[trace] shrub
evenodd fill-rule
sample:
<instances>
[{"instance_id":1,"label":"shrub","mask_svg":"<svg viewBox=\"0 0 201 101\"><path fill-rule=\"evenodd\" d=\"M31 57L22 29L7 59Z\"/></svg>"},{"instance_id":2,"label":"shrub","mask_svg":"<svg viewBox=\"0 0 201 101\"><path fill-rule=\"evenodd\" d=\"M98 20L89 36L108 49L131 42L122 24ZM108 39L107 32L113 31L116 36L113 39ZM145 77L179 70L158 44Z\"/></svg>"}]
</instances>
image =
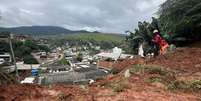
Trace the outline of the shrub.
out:
<instances>
[{"instance_id":1,"label":"shrub","mask_svg":"<svg viewBox=\"0 0 201 101\"><path fill-rule=\"evenodd\" d=\"M196 92L201 91L201 80L197 80L193 81L189 81L187 82L181 81L174 81L170 84L169 84L168 88L171 90L176 90L189 91Z\"/></svg>"},{"instance_id":2,"label":"shrub","mask_svg":"<svg viewBox=\"0 0 201 101\"><path fill-rule=\"evenodd\" d=\"M114 60L112 58L108 58L104 61L112 62Z\"/></svg>"},{"instance_id":3,"label":"shrub","mask_svg":"<svg viewBox=\"0 0 201 101\"><path fill-rule=\"evenodd\" d=\"M164 81L164 79L160 77L152 77L147 80L147 81L151 83L156 82L158 82L163 83Z\"/></svg>"},{"instance_id":4,"label":"shrub","mask_svg":"<svg viewBox=\"0 0 201 101\"><path fill-rule=\"evenodd\" d=\"M134 67L130 69L130 73L132 74L136 74L140 72L141 73L144 67L141 65L135 65Z\"/></svg>"},{"instance_id":5,"label":"shrub","mask_svg":"<svg viewBox=\"0 0 201 101\"><path fill-rule=\"evenodd\" d=\"M190 84L190 86L191 90L195 91L199 91L197 90L201 91L201 80L194 80L196 81L192 81Z\"/></svg>"},{"instance_id":6,"label":"shrub","mask_svg":"<svg viewBox=\"0 0 201 101\"><path fill-rule=\"evenodd\" d=\"M38 64L38 61L31 55L27 55L23 57L25 58L23 60L25 64Z\"/></svg>"},{"instance_id":7,"label":"shrub","mask_svg":"<svg viewBox=\"0 0 201 101\"><path fill-rule=\"evenodd\" d=\"M111 73L114 75L120 73L121 71L121 70L116 68L112 68L110 72Z\"/></svg>"},{"instance_id":8,"label":"shrub","mask_svg":"<svg viewBox=\"0 0 201 101\"><path fill-rule=\"evenodd\" d=\"M70 65L69 61L68 61L64 58L61 59L61 60L57 62L59 65Z\"/></svg>"},{"instance_id":9,"label":"shrub","mask_svg":"<svg viewBox=\"0 0 201 101\"><path fill-rule=\"evenodd\" d=\"M115 82L109 85L113 90L115 92L122 92L126 89L129 89L130 88L127 80L122 80L118 82Z\"/></svg>"},{"instance_id":10,"label":"shrub","mask_svg":"<svg viewBox=\"0 0 201 101\"><path fill-rule=\"evenodd\" d=\"M76 59L78 59L76 60L81 62L83 59L83 54L79 53Z\"/></svg>"},{"instance_id":11,"label":"shrub","mask_svg":"<svg viewBox=\"0 0 201 101\"><path fill-rule=\"evenodd\" d=\"M64 93L60 93L56 96L58 96L59 101L66 101L66 95L65 97Z\"/></svg>"},{"instance_id":12,"label":"shrub","mask_svg":"<svg viewBox=\"0 0 201 101\"><path fill-rule=\"evenodd\" d=\"M169 72L166 71L161 69L162 68L154 67L149 67L151 68L146 68L146 71L151 74L154 74L165 75Z\"/></svg>"},{"instance_id":13,"label":"shrub","mask_svg":"<svg viewBox=\"0 0 201 101\"><path fill-rule=\"evenodd\" d=\"M134 67L130 69L130 73L133 74L144 73L145 72L151 74L157 74L161 76L167 76L172 77L174 73L170 71L163 69L159 67L150 66L142 65L135 65Z\"/></svg>"}]
</instances>

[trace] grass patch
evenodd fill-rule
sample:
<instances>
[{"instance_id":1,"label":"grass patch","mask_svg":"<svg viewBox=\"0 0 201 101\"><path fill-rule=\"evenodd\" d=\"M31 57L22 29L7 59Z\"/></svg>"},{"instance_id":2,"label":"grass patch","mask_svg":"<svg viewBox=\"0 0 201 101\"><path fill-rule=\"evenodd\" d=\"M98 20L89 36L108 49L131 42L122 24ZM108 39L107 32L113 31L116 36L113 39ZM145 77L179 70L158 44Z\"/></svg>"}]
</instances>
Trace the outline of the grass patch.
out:
<instances>
[{"instance_id":1,"label":"grass patch","mask_svg":"<svg viewBox=\"0 0 201 101\"><path fill-rule=\"evenodd\" d=\"M64 93L60 93L56 96L58 96L59 101L65 101L66 99Z\"/></svg>"},{"instance_id":2,"label":"grass patch","mask_svg":"<svg viewBox=\"0 0 201 101\"><path fill-rule=\"evenodd\" d=\"M72 101L72 100L74 96L72 94L64 95L66 94L62 92L57 95L59 101Z\"/></svg>"},{"instance_id":3,"label":"grass patch","mask_svg":"<svg viewBox=\"0 0 201 101\"><path fill-rule=\"evenodd\" d=\"M171 90L175 90L173 91L178 90L179 90L187 92L200 92L201 90L201 80L194 80L192 81L185 81L187 82L183 81L173 81L170 85L169 83L168 88Z\"/></svg>"},{"instance_id":4,"label":"grass patch","mask_svg":"<svg viewBox=\"0 0 201 101\"><path fill-rule=\"evenodd\" d=\"M160 67L151 66L143 65L135 65L130 69L130 73L133 74L139 74L146 73L153 74L157 74L161 76L173 76L174 74L174 73L165 69L160 68Z\"/></svg>"},{"instance_id":5,"label":"grass patch","mask_svg":"<svg viewBox=\"0 0 201 101\"><path fill-rule=\"evenodd\" d=\"M151 77L147 79L145 79L145 82L150 83L161 83L165 85L166 86L167 86L173 82L171 81L176 81L174 80L173 80L170 78L162 76L154 76L152 77Z\"/></svg>"},{"instance_id":6,"label":"grass patch","mask_svg":"<svg viewBox=\"0 0 201 101\"><path fill-rule=\"evenodd\" d=\"M130 69L130 73L133 74L138 74L143 72L145 67L143 66L145 65L135 65Z\"/></svg>"},{"instance_id":7,"label":"grass patch","mask_svg":"<svg viewBox=\"0 0 201 101\"><path fill-rule=\"evenodd\" d=\"M157 82L164 83L165 81L163 78L159 77L151 77L148 79L145 80L149 83L152 83Z\"/></svg>"},{"instance_id":8,"label":"grass patch","mask_svg":"<svg viewBox=\"0 0 201 101\"><path fill-rule=\"evenodd\" d=\"M115 82L108 85L111 89L112 88L113 91L116 92L122 92L126 89L127 89L131 88L129 86L129 82L126 80L120 80L122 81Z\"/></svg>"}]
</instances>

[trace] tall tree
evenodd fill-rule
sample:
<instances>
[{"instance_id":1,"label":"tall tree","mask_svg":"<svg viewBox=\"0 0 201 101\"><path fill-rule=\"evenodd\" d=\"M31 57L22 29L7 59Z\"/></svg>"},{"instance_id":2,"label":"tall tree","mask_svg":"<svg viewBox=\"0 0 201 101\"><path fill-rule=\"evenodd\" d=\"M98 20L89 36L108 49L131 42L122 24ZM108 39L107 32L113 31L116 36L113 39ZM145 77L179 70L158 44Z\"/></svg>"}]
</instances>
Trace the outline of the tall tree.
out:
<instances>
[{"instance_id":1,"label":"tall tree","mask_svg":"<svg viewBox=\"0 0 201 101\"><path fill-rule=\"evenodd\" d=\"M145 53L148 52L156 50L154 47L155 47L152 41L153 35L153 30L155 29L159 29L159 24L157 19L156 18L152 18L152 22L150 23L143 21L145 22L138 22L138 29L135 29L134 32L129 32L128 30L129 35L127 37L127 41L129 42L130 48L131 46L133 50L136 51L138 50L140 44L143 44L143 47L145 51Z\"/></svg>"},{"instance_id":2,"label":"tall tree","mask_svg":"<svg viewBox=\"0 0 201 101\"><path fill-rule=\"evenodd\" d=\"M166 2L162 4L159 11L158 12L159 18L162 26L162 30L166 32L166 33L170 32L177 33L177 37L183 37L187 39L191 39L196 40L201 39L201 33L200 35L201 27L201 12L200 14L201 8L201 0L167 0Z\"/></svg>"}]
</instances>

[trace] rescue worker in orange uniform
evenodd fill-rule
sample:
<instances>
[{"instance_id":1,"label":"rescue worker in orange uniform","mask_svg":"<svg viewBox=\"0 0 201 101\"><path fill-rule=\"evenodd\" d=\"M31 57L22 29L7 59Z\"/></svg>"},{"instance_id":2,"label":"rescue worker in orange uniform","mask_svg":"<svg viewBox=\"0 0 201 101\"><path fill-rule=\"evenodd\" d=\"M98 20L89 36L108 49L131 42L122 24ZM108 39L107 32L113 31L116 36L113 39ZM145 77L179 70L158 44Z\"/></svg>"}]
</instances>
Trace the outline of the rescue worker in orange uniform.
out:
<instances>
[{"instance_id":1,"label":"rescue worker in orange uniform","mask_svg":"<svg viewBox=\"0 0 201 101\"><path fill-rule=\"evenodd\" d=\"M154 32L154 37L152 41L158 45L160 49L160 55L161 55L165 54L169 46L169 45L166 40L162 38L160 32L158 30L154 30L153 34Z\"/></svg>"}]
</instances>

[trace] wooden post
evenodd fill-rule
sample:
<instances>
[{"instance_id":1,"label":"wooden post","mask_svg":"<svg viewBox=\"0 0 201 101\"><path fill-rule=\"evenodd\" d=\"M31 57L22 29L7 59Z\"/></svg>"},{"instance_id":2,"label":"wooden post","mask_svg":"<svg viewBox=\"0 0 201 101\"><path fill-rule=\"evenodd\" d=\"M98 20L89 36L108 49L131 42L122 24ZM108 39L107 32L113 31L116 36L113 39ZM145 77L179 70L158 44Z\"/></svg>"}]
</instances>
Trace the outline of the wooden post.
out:
<instances>
[{"instance_id":1,"label":"wooden post","mask_svg":"<svg viewBox=\"0 0 201 101\"><path fill-rule=\"evenodd\" d=\"M15 65L15 70L17 79L19 82L19 78L18 69L16 63L15 57L12 44L13 34L10 34L9 39L9 43L12 56L14 65Z\"/></svg>"}]
</instances>

